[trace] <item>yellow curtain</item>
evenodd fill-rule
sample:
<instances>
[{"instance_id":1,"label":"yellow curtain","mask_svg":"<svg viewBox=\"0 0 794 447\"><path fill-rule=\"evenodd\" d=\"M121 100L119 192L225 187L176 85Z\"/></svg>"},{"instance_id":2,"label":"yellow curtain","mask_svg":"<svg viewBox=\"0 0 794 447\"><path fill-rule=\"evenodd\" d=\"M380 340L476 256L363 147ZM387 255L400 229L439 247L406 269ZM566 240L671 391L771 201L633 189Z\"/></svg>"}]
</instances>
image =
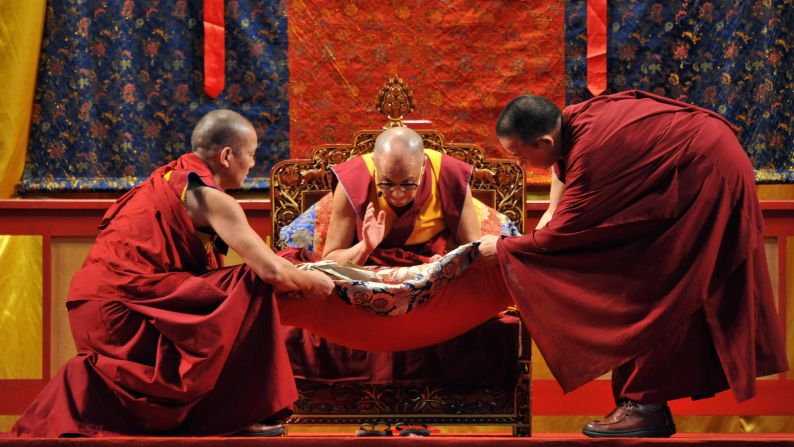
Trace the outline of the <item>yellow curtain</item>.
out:
<instances>
[{"instance_id":1,"label":"yellow curtain","mask_svg":"<svg viewBox=\"0 0 794 447\"><path fill-rule=\"evenodd\" d=\"M3 267L0 271L0 351L2 355L0 359L0 380L11 379L37 379L42 377L43 346L42 321L43 308L42 267L42 237L33 235L20 235L16 236L0 235L0 263Z\"/></svg>"},{"instance_id":2,"label":"yellow curtain","mask_svg":"<svg viewBox=\"0 0 794 447\"><path fill-rule=\"evenodd\" d=\"M21 176L24 167L32 105L44 22L46 0L0 0L0 79L4 93L0 97L0 198L7 198L13 195L15 187Z\"/></svg>"}]
</instances>

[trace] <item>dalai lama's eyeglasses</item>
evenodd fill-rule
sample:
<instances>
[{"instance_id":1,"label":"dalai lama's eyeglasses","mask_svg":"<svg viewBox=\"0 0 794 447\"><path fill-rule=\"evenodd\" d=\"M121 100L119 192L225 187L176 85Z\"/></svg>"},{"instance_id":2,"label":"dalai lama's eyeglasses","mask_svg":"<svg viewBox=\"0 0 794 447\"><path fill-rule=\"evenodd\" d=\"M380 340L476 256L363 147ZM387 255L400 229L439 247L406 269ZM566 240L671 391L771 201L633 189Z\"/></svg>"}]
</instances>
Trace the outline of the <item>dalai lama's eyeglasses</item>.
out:
<instances>
[{"instance_id":1,"label":"dalai lama's eyeglasses","mask_svg":"<svg viewBox=\"0 0 794 447\"><path fill-rule=\"evenodd\" d=\"M376 171L375 175L377 187L382 191L389 192L397 190L404 192L416 191L420 187L420 182L408 182L397 185L388 181L379 181L380 177ZM418 179L422 178L424 171L424 167L419 171Z\"/></svg>"},{"instance_id":2,"label":"dalai lama's eyeglasses","mask_svg":"<svg viewBox=\"0 0 794 447\"><path fill-rule=\"evenodd\" d=\"M399 185L388 183L378 183L377 185L380 190L385 191L390 191L399 190L403 192L414 191L418 189L419 185L418 183L406 183Z\"/></svg>"}]
</instances>

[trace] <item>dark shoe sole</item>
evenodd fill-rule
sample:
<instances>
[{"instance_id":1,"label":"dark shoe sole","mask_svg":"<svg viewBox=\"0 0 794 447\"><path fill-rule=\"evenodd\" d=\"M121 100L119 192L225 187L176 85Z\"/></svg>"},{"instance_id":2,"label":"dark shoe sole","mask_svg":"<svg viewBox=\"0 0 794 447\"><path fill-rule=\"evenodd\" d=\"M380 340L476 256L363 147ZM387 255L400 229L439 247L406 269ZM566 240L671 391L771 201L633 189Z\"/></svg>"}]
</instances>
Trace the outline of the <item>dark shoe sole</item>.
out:
<instances>
[{"instance_id":1,"label":"dark shoe sole","mask_svg":"<svg viewBox=\"0 0 794 447\"><path fill-rule=\"evenodd\" d=\"M676 433L675 427L661 427L659 428L654 428L635 430L616 432L608 432L596 431L585 428L581 432L589 437L602 438L667 438Z\"/></svg>"},{"instance_id":2,"label":"dark shoe sole","mask_svg":"<svg viewBox=\"0 0 794 447\"><path fill-rule=\"evenodd\" d=\"M285 436L286 431L284 427L280 426L281 427L271 429L266 431L246 431L248 430L237 432L229 436L236 437L281 437Z\"/></svg>"}]
</instances>

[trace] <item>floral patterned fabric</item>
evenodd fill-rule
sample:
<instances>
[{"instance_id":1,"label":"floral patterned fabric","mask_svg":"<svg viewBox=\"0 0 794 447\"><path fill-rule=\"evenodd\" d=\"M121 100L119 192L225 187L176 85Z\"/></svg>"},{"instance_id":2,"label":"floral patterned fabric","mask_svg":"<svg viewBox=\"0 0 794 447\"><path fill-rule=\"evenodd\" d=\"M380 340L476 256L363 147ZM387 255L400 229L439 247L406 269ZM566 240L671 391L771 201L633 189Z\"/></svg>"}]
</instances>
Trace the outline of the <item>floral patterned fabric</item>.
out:
<instances>
[{"instance_id":1,"label":"floral patterned fabric","mask_svg":"<svg viewBox=\"0 0 794 447\"><path fill-rule=\"evenodd\" d=\"M332 277L336 286L335 291L339 298L356 307L379 315L392 317L405 314L414 308L431 300L434 294L465 271L477 253L478 242L473 242L454 249L437 261L421 265L406 267L387 267L346 265L340 266L334 261L324 261L313 263L301 264L299 268L312 271L320 271Z\"/></svg>"},{"instance_id":2,"label":"floral patterned fabric","mask_svg":"<svg viewBox=\"0 0 794 447\"><path fill-rule=\"evenodd\" d=\"M31 125L29 149L20 191L121 191L139 182L155 168L188 151L191 127L207 110L230 106L252 120L260 134L260 150L246 188L267 188L269 170L277 160L306 156L317 143L349 142L357 129L382 127L385 118L373 110L373 101L386 78L398 73L415 91L417 109L408 119L427 119L451 141L480 143L491 156L504 156L491 128L502 106L517 93L528 92L549 96L558 104L579 102L589 97L586 87L586 1L574 0L530 3L450 0L441 3L413 1L388 3L339 0L235 0L226 2L226 85L219 97L212 101L203 91L202 3L183 0L161 0L150 2L86 0L48 3ZM794 182L794 117L794 79L790 74L794 53L791 48L794 7L782 0L752 0L747 2L610 0L608 6L608 93L628 89L642 89L713 109L744 129L740 136L762 182ZM548 185L548 171L527 168L528 184Z\"/></svg>"},{"instance_id":3,"label":"floral patterned fabric","mask_svg":"<svg viewBox=\"0 0 794 447\"><path fill-rule=\"evenodd\" d=\"M386 123L386 117L374 110L375 99L388 78L397 75L405 80L415 94L416 110L406 116L406 120L429 120L433 124L413 124L419 128L430 128L442 131L449 142L479 144L492 157L507 157L494 134L493 126L502 107L517 94L528 91L548 96L561 106L564 102L564 1L462 0L427 1L421 0L381 1L348 0L290 0L288 11L290 82L290 123L293 158L308 157L315 145L329 143L349 143L356 132L362 129L379 129ZM549 185L549 170L527 168L527 180L529 184Z\"/></svg>"},{"instance_id":4,"label":"floral patterned fabric","mask_svg":"<svg viewBox=\"0 0 794 447\"><path fill-rule=\"evenodd\" d=\"M280 229L279 237L289 248L305 248L311 253L314 259L319 259L324 248L331 212L332 194L329 192L292 222ZM474 198L475 209L480 223L482 234L513 236L521 234L517 226L506 216Z\"/></svg>"},{"instance_id":5,"label":"floral patterned fabric","mask_svg":"<svg viewBox=\"0 0 794 447\"><path fill-rule=\"evenodd\" d=\"M324 246L331 214L332 202L332 194L328 193L289 224L281 227L279 234L280 241L284 241L286 247L293 248L306 248L312 255L315 259L319 260L321 256Z\"/></svg>"},{"instance_id":6,"label":"floral patterned fabric","mask_svg":"<svg viewBox=\"0 0 794 447\"><path fill-rule=\"evenodd\" d=\"M790 49L794 34L794 9L790 2L779 0L756 0L732 2L677 0L673 1L609 0L608 5L608 93L631 89L640 89L715 110L743 129L739 136L756 169L756 180L762 182L794 182L794 86L791 68L794 64L794 52ZM567 0L565 4L566 38L566 102L571 105L591 97L586 87L586 1Z\"/></svg>"},{"instance_id":7,"label":"floral patterned fabric","mask_svg":"<svg viewBox=\"0 0 794 447\"><path fill-rule=\"evenodd\" d=\"M260 136L257 162L245 186L260 188L268 187L270 169L275 161L289 157L289 132L286 4L280 1L237 0L226 2L225 11L226 82L224 91L213 101L203 91L203 60L202 2L183 0L162 0L149 2L88 0L48 2L31 127L30 142L21 191L126 190L147 176L151 171L190 150L190 132L198 119L213 108L226 107L240 112L254 123Z\"/></svg>"},{"instance_id":8,"label":"floral patterned fabric","mask_svg":"<svg viewBox=\"0 0 794 447\"><path fill-rule=\"evenodd\" d=\"M401 75L416 93L418 110L407 118L433 120L433 128L446 129L448 140L483 144L489 153L504 156L492 132L492 123L505 101L528 86L563 103L563 0L531 4L523 2L482 2L478 0L371 2L356 0L233 0L225 2L226 54L225 89L214 101L204 93L202 1L156 0L150 2L85 0L48 2L27 161L19 192L54 191L119 191L129 189L155 169L189 150L190 130L202 115L213 108L228 107L241 112L254 123L260 134L260 148L246 188L268 188L270 169L277 160L304 156L317 144L350 140L357 129L382 127L386 119L372 109L378 91L389 76ZM530 182L548 184L547 170L529 171Z\"/></svg>"},{"instance_id":9,"label":"floral patterned fabric","mask_svg":"<svg viewBox=\"0 0 794 447\"><path fill-rule=\"evenodd\" d=\"M492 208L475 198L474 197L473 201L478 219L480 223L481 234L488 235L519 236L521 233L516 224L505 215Z\"/></svg>"}]
</instances>

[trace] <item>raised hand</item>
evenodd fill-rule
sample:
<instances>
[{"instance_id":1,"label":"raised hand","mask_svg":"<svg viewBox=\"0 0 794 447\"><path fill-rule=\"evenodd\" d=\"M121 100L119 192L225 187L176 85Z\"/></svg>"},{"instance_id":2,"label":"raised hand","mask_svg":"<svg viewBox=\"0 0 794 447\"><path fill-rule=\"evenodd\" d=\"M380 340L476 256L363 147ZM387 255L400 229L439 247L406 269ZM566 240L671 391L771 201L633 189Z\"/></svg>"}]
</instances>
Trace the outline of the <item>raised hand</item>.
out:
<instances>
[{"instance_id":1,"label":"raised hand","mask_svg":"<svg viewBox=\"0 0 794 447\"><path fill-rule=\"evenodd\" d=\"M366 249L370 251L374 250L383 240L385 232L385 220L386 216L384 211L382 210L375 217L375 209L373 203L369 203L366 210L362 225L362 240Z\"/></svg>"}]
</instances>

